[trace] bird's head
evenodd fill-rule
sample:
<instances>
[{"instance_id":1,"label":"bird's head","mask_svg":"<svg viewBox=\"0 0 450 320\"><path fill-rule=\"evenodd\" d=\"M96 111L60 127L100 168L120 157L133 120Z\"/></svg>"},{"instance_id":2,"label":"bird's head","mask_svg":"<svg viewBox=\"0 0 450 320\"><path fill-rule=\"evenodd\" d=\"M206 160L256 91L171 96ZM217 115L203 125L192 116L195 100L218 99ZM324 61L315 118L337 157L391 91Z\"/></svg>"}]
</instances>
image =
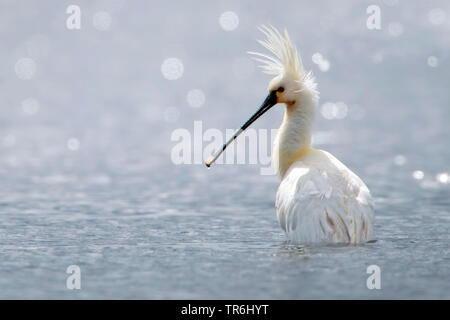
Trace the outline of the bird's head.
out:
<instances>
[{"instance_id":1,"label":"bird's head","mask_svg":"<svg viewBox=\"0 0 450 320\"><path fill-rule=\"evenodd\" d=\"M270 51L271 55L255 52L248 52L254 56L254 59L262 63L261 67L265 73L275 76L270 82L268 88L269 94L256 112L233 136L214 156L207 160L206 165L209 167L223 152L230 143L241 133L245 130L255 121L272 107L278 103L285 103L287 107L294 106L311 110L314 106L318 98L318 93L316 90L316 84L310 72L304 71L302 62L296 48L292 43L286 30L283 36L278 30L273 27L262 26L258 29L266 36L266 39L257 41L265 48Z\"/></svg>"},{"instance_id":2,"label":"bird's head","mask_svg":"<svg viewBox=\"0 0 450 320\"><path fill-rule=\"evenodd\" d=\"M295 103L301 91L298 75L295 73L288 72L290 73L284 73L277 76L272 79L269 84L268 89L269 93L274 92L277 98L277 103L284 103L287 105L291 105Z\"/></svg>"},{"instance_id":3,"label":"bird's head","mask_svg":"<svg viewBox=\"0 0 450 320\"><path fill-rule=\"evenodd\" d=\"M273 27L262 26L258 29L266 36L266 39L257 41L273 55L268 55L256 52L248 52L253 55L255 60L262 63L261 67L264 73L270 74L275 76L270 82L268 88L269 94L274 94L277 98L277 103L284 103L288 106L294 104L304 96L310 99L318 100L318 93L316 89L316 84L310 72L305 72L301 59L296 48L292 43L286 28L283 35Z\"/></svg>"}]
</instances>

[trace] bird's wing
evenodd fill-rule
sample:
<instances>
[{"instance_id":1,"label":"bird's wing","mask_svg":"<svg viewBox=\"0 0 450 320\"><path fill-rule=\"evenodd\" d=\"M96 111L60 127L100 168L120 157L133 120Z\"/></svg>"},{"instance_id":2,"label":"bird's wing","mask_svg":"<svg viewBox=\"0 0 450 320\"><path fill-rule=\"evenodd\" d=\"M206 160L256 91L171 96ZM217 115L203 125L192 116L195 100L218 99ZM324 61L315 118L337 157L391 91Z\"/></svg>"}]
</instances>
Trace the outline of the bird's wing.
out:
<instances>
[{"instance_id":1,"label":"bird's wing","mask_svg":"<svg viewBox=\"0 0 450 320\"><path fill-rule=\"evenodd\" d=\"M290 240L299 243L355 243L367 241L372 233L373 209L369 191L359 178L352 180L349 175L330 175L325 171L299 166L289 171L279 187L276 199L277 214L281 226L286 232Z\"/></svg>"}]
</instances>

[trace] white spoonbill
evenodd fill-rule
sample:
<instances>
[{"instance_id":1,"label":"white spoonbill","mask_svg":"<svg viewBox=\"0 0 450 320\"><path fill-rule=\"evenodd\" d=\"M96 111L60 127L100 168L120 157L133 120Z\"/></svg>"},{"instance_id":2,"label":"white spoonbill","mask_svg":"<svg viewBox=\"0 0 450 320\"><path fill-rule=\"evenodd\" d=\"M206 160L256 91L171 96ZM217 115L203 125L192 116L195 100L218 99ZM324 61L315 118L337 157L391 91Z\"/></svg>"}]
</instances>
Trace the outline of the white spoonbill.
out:
<instances>
[{"instance_id":1,"label":"white spoonbill","mask_svg":"<svg viewBox=\"0 0 450 320\"><path fill-rule=\"evenodd\" d=\"M264 72L275 76L270 82L268 88L269 94L260 108L213 157L205 163L208 167L216 160L233 140L257 119L277 103L284 103L286 107L284 118L276 138L272 154L272 164L281 180L276 197L277 217L290 242L303 244L312 243L364 243L372 238L374 219L374 211L370 192L361 179L331 154L311 147L311 133L318 96L315 81L310 72L305 72L296 48L292 43L286 30L282 36L274 27L264 27L260 29L268 39L258 42L271 52L274 56L251 52L262 65Z\"/></svg>"}]
</instances>

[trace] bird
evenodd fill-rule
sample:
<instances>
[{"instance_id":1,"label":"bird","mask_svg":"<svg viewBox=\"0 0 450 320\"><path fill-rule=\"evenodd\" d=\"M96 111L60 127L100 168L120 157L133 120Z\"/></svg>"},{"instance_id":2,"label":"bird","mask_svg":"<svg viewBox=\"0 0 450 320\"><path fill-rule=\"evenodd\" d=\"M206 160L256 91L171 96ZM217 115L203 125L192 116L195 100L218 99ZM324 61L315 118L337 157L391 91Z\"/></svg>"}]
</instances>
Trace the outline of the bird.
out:
<instances>
[{"instance_id":1,"label":"bird","mask_svg":"<svg viewBox=\"0 0 450 320\"><path fill-rule=\"evenodd\" d=\"M305 71L302 60L286 29L281 34L274 26L263 26L258 28L265 35L265 40L257 40L270 53L249 52L256 61L260 62L263 72L275 76L268 84L268 95L256 113L205 163L209 168L234 140L255 121L275 105L285 104L285 113L273 145L272 156L272 165L281 181L276 194L275 204L279 224L286 234L288 242L296 244L360 244L372 241L374 229L374 205L369 189L361 179L346 166L329 152L311 147L312 128L319 99L319 93L315 79L311 71Z\"/></svg>"}]
</instances>

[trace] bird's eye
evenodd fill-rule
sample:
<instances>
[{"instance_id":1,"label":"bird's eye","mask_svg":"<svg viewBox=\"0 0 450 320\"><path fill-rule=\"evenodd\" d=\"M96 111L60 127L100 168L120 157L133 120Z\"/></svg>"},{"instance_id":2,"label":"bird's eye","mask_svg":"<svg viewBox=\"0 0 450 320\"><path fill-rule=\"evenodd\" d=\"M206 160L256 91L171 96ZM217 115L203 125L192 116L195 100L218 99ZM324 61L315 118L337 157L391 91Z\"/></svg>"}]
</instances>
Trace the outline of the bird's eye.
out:
<instances>
[{"instance_id":1,"label":"bird's eye","mask_svg":"<svg viewBox=\"0 0 450 320\"><path fill-rule=\"evenodd\" d=\"M281 93L284 92L284 87L280 87L276 90Z\"/></svg>"}]
</instances>

